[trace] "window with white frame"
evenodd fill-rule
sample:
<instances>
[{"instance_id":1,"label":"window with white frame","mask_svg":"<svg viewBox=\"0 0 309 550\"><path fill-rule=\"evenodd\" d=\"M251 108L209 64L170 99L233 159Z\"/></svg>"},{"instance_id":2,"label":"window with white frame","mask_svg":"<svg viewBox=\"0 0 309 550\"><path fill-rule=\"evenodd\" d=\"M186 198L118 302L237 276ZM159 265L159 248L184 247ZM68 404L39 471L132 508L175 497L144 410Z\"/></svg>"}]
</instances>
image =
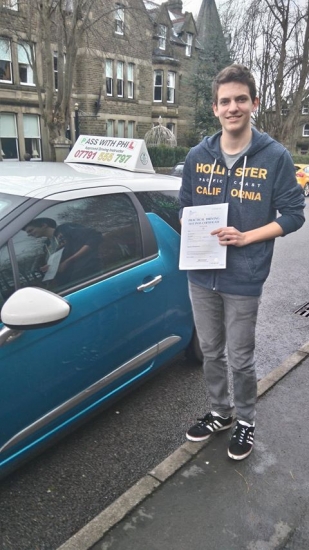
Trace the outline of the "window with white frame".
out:
<instances>
[{"instance_id":1,"label":"window with white frame","mask_svg":"<svg viewBox=\"0 0 309 550\"><path fill-rule=\"evenodd\" d=\"M24 42L25 43L18 44L17 46L19 74L20 84L34 85L33 76L33 71L30 64L31 60L31 49L29 44Z\"/></svg>"},{"instance_id":2,"label":"window with white frame","mask_svg":"<svg viewBox=\"0 0 309 550\"><path fill-rule=\"evenodd\" d=\"M117 96L119 97L123 97L124 95L124 79L123 81L124 73L124 63L120 61L118 61L117 64Z\"/></svg>"},{"instance_id":3,"label":"window with white frame","mask_svg":"<svg viewBox=\"0 0 309 550\"><path fill-rule=\"evenodd\" d=\"M112 96L113 94L113 60L109 59L107 59L106 62L106 92L107 96Z\"/></svg>"},{"instance_id":4,"label":"window with white frame","mask_svg":"<svg viewBox=\"0 0 309 550\"><path fill-rule=\"evenodd\" d=\"M107 124L106 135L109 137L114 137L114 120L109 119L108 121L107 119Z\"/></svg>"},{"instance_id":5,"label":"window with white frame","mask_svg":"<svg viewBox=\"0 0 309 550\"><path fill-rule=\"evenodd\" d=\"M5 38L0 38L0 82L12 83L12 66L11 49L11 45L9 40Z\"/></svg>"},{"instance_id":6,"label":"window with white frame","mask_svg":"<svg viewBox=\"0 0 309 550\"><path fill-rule=\"evenodd\" d=\"M3 7L16 11L18 11L18 0L3 0Z\"/></svg>"},{"instance_id":7,"label":"window with white frame","mask_svg":"<svg viewBox=\"0 0 309 550\"><path fill-rule=\"evenodd\" d=\"M175 136L176 128L176 127L174 123L168 122L166 125L166 126Z\"/></svg>"},{"instance_id":8,"label":"window with white frame","mask_svg":"<svg viewBox=\"0 0 309 550\"><path fill-rule=\"evenodd\" d=\"M58 86L59 80L58 76L59 72L58 53L59 52L54 52L53 57L54 76L54 86L56 91L58 90ZM65 59L66 61L65 55L64 53L63 56L63 62L65 66Z\"/></svg>"},{"instance_id":9,"label":"window with white frame","mask_svg":"<svg viewBox=\"0 0 309 550\"><path fill-rule=\"evenodd\" d=\"M159 48L159 49L164 50L166 49L167 28L167 27L163 25L159 25L158 30L159 44L158 42Z\"/></svg>"},{"instance_id":10,"label":"window with white frame","mask_svg":"<svg viewBox=\"0 0 309 550\"><path fill-rule=\"evenodd\" d=\"M175 87L176 77L176 73L171 71L168 71L167 76L167 102L170 103L174 103L175 101Z\"/></svg>"},{"instance_id":11,"label":"window with white frame","mask_svg":"<svg viewBox=\"0 0 309 550\"><path fill-rule=\"evenodd\" d=\"M162 102L163 96L163 92L162 94L163 88L163 71L161 70L155 70L154 73L154 101L157 102Z\"/></svg>"},{"instance_id":12,"label":"window with white frame","mask_svg":"<svg viewBox=\"0 0 309 550\"><path fill-rule=\"evenodd\" d=\"M124 33L124 8L119 4L116 5L115 16L115 33L121 35L125 34Z\"/></svg>"},{"instance_id":13,"label":"window with white frame","mask_svg":"<svg viewBox=\"0 0 309 550\"><path fill-rule=\"evenodd\" d=\"M192 33L186 33L186 45L185 54L187 57L191 57L192 53L193 35Z\"/></svg>"},{"instance_id":14,"label":"window with white frame","mask_svg":"<svg viewBox=\"0 0 309 550\"><path fill-rule=\"evenodd\" d=\"M134 136L135 122L133 121L129 121L128 124L128 138L134 138Z\"/></svg>"},{"instance_id":15,"label":"window with white frame","mask_svg":"<svg viewBox=\"0 0 309 550\"><path fill-rule=\"evenodd\" d=\"M24 134L25 142L25 149L26 153L30 154L32 160L42 160L41 148L41 144L40 121L38 115L28 114L24 114L23 117Z\"/></svg>"},{"instance_id":16,"label":"window with white frame","mask_svg":"<svg viewBox=\"0 0 309 550\"><path fill-rule=\"evenodd\" d=\"M120 120L118 122L118 137L121 138L125 137L125 122L126 121Z\"/></svg>"},{"instance_id":17,"label":"window with white frame","mask_svg":"<svg viewBox=\"0 0 309 550\"><path fill-rule=\"evenodd\" d=\"M128 94L128 98L133 98L134 96L134 64L132 63L128 63L127 70L127 80Z\"/></svg>"},{"instance_id":18,"label":"window with white frame","mask_svg":"<svg viewBox=\"0 0 309 550\"><path fill-rule=\"evenodd\" d=\"M2 161L11 160L19 160L18 146L18 142L16 120L16 115L12 113L0 113L0 142Z\"/></svg>"},{"instance_id":19,"label":"window with white frame","mask_svg":"<svg viewBox=\"0 0 309 550\"><path fill-rule=\"evenodd\" d=\"M57 92L58 89L58 53L56 52L54 52L53 58L54 76L54 87Z\"/></svg>"},{"instance_id":20,"label":"window with white frame","mask_svg":"<svg viewBox=\"0 0 309 550\"><path fill-rule=\"evenodd\" d=\"M304 115L308 115L309 113L309 106L307 105L303 105L302 108L302 114Z\"/></svg>"},{"instance_id":21,"label":"window with white frame","mask_svg":"<svg viewBox=\"0 0 309 550\"><path fill-rule=\"evenodd\" d=\"M303 137L309 137L309 124L305 124L303 127L303 134L302 132Z\"/></svg>"}]
</instances>

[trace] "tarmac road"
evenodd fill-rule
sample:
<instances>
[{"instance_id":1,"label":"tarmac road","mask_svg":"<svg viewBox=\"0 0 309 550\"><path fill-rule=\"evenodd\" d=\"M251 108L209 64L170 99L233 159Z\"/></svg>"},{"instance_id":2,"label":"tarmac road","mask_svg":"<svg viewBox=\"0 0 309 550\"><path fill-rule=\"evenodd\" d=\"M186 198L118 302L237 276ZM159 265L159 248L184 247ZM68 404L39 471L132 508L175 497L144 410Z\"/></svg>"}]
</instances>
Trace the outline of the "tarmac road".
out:
<instances>
[{"instance_id":1,"label":"tarmac road","mask_svg":"<svg viewBox=\"0 0 309 550\"><path fill-rule=\"evenodd\" d=\"M188 425L206 409L203 379L201 369L195 365L189 365L182 358L171 367L126 397L86 425L0 483L0 550L55 550L127 489L170 454L184 442L184 433ZM294 314L294 310L309 299L308 279L309 265L307 224L300 231L277 241L271 275L266 283L259 316L256 353L258 378L262 378L309 339L309 319Z\"/></svg>"}]
</instances>

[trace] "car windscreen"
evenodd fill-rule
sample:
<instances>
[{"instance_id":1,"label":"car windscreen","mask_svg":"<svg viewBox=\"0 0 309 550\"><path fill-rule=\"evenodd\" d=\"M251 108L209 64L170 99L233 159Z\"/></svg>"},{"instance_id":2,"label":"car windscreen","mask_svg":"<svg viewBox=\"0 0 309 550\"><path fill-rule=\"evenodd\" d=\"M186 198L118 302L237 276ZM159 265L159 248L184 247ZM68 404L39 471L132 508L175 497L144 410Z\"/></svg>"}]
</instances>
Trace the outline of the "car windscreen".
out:
<instances>
[{"instance_id":1,"label":"car windscreen","mask_svg":"<svg viewBox=\"0 0 309 550\"><path fill-rule=\"evenodd\" d=\"M25 197L24 197L17 195L12 195L4 193L0 193L0 220L2 219L8 214L21 204L26 200Z\"/></svg>"}]
</instances>

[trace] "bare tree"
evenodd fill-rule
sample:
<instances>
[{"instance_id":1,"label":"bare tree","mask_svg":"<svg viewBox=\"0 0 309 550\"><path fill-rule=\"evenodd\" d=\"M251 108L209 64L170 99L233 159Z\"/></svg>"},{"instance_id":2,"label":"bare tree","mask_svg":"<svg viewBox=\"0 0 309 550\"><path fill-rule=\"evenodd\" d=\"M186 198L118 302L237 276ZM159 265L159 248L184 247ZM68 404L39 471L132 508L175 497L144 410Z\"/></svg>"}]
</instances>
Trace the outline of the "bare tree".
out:
<instances>
[{"instance_id":1,"label":"bare tree","mask_svg":"<svg viewBox=\"0 0 309 550\"><path fill-rule=\"evenodd\" d=\"M295 137L302 103L308 95L309 51L309 0L247 0L244 11L244 2L239 0L227 0L222 8L221 15L223 27L231 35L231 56L234 61L247 65L253 72L257 79L259 89L260 105L256 113L256 125L261 129L267 131L274 137L283 143L292 151L295 146Z\"/></svg>"}]
</instances>

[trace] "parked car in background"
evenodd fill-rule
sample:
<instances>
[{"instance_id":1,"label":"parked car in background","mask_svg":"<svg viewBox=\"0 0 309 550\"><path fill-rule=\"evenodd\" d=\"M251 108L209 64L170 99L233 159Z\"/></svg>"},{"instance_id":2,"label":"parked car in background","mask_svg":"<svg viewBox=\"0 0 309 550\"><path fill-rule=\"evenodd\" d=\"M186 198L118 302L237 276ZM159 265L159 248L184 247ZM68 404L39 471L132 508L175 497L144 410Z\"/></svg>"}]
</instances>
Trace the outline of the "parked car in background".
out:
<instances>
[{"instance_id":1,"label":"parked car in background","mask_svg":"<svg viewBox=\"0 0 309 550\"><path fill-rule=\"evenodd\" d=\"M0 476L5 474L78 423L108 404L189 347L198 351L187 285L186 273L178 269L180 243L178 209L179 179L154 174L145 145L139 144L141 140L111 139L81 136L65 163L29 163L1 162L0 222L0 357L1 373L0 396ZM109 166L96 165L105 161Z\"/></svg>"},{"instance_id":2,"label":"parked car in background","mask_svg":"<svg viewBox=\"0 0 309 550\"><path fill-rule=\"evenodd\" d=\"M309 165L301 164L295 164L297 182L301 185L304 191L304 195L307 197L309 194Z\"/></svg>"},{"instance_id":3,"label":"parked car in background","mask_svg":"<svg viewBox=\"0 0 309 550\"><path fill-rule=\"evenodd\" d=\"M184 164L184 161L176 164L172 169L170 173L170 175L178 177L182 177Z\"/></svg>"}]
</instances>

